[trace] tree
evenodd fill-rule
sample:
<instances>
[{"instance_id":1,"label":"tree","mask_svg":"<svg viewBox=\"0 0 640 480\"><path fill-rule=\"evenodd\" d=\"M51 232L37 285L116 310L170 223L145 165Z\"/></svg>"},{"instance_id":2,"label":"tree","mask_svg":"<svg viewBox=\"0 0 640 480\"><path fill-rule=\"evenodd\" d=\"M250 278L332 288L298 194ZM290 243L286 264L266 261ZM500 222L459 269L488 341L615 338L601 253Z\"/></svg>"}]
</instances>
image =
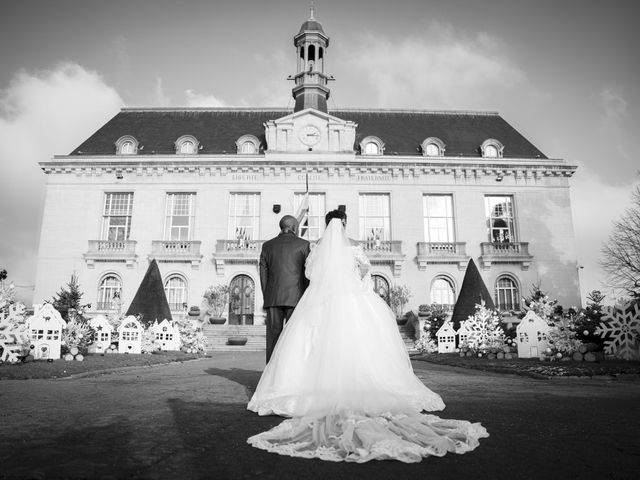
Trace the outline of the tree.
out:
<instances>
[{"instance_id":1,"label":"tree","mask_svg":"<svg viewBox=\"0 0 640 480\"><path fill-rule=\"evenodd\" d=\"M161 274L156 260L154 258L150 263L146 273L125 315L140 315L140 321L146 326L152 324L156 319L159 323L164 319L171 321L172 317L165 293Z\"/></svg>"},{"instance_id":2,"label":"tree","mask_svg":"<svg viewBox=\"0 0 640 480\"><path fill-rule=\"evenodd\" d=\"M616 288L623 289L634 301L640 301L640 187L636 187L632 195L632 205L625 212L620 220L614 222L614 226L609 238L602 248L603 258L600 263L607 274L611 285Z\"/></svg>"},{"instance_id":3,"label":"tree","mask_svg":"<svg viewBox=\"0 0 640 480\"><path fill-rule=\"evenodd\" d=\"M453 328L458 329L461 321L465 321L476 313L476 306L484 302L487 309L492 310L495 308L493 300L472 258L468 263L462 285L452 315Z\"/></svg>"},{"instance_id":4,"label":"tree","mask_svg":"<svg viewBox=\"0 0 640 480\"><path fill-rule=\"evenodd\" d=\"M80 320L84 320L83 314L84 308L88 305L82 305L81 300L83 293L80 289L77 275L72 274L66 289L63 286L53 299L52 303L55 309L58 310L65 321L70 321L69 317L70 311L74 312L75 317Z\"/></svg>"}]
</instances>

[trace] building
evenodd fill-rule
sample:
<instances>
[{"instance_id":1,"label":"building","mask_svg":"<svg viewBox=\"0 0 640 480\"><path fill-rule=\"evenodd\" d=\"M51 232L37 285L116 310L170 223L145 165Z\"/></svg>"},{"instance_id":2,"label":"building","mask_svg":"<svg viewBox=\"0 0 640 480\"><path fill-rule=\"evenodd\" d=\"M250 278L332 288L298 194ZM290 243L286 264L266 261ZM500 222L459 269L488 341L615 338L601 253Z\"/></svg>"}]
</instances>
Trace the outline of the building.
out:
<instances>
[{"instance_id":1,"label":"building","mask_svg":"<svg viewBox=\"0 0 640 480\"><path fill-rule=\"evenodd\" d=\"M172 312L180 314L186 306L198 305L207 286L223 283L232 285L229 323L263 323L264 317L257 265L262 241L277 235L280 216L295 211L309 183L310 209L304 236L314 241L323 233L325 211L342 207L348 214L348 234L362 242L371 259L376 291L385 297L391 284L405 284L412 290L410 309L425 303L454 304L469 257L477 260L484 280L502 310L516 310L535 282L565 305L578 305L580 300L568 181L577 168L561 159L549 158L495 112L352 109L328 110L329 77L324 68L330 40L312 14L294 37L297 66L292 93L295 100L294 110L278 109L125 108L71 152L39 163L47 178L35 293L36 302L50 298L75 270L95 314L128 307L151 259L158 260Z\"/></svg>"}]
</instances>

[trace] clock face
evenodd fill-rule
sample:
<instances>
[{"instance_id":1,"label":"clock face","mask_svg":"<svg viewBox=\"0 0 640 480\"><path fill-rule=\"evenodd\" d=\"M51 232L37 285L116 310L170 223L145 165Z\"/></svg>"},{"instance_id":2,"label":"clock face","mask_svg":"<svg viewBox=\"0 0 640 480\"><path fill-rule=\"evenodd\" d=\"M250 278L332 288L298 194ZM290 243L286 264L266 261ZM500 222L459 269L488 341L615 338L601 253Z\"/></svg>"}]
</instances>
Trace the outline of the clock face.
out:
<instances>
[{"instance_id":1,"label":"clock face","mask_svg":"<svg viewBox=\"0 0 640 480\"><path fill-rule=\"evenodd\" d=\"M308 146L312 146L316 144L320 141L320 137L321 135L320 131L316 126L312 125L307 125L302 128L299 135L300 141L304 144Z\"/></svg>"}]
</instances>

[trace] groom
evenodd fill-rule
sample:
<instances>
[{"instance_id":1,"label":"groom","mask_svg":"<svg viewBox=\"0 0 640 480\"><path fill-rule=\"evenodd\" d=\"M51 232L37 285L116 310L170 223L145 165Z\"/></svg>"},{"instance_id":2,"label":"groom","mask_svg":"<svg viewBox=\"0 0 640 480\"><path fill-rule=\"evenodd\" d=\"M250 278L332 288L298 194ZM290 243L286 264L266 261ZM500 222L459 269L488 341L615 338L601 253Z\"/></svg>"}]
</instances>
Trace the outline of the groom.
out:
<instances>
[{"instance_id":1,"label":"groom","mask_svg":"<svg viewBox=\"0 0 640 480\"><path fill-rule=\"evenodd\" d=\"M269 362L274 348L285 323L289 318L309 283L304 274L305 261L310 251L310 246L309 242L297 236L298 222L294 216L286 215L279 221L280 232L278 236L265 242L262 247L259 264L261 285L266 313L267 336L266 343L266 361Z\"/></svg>"}]
</instances>

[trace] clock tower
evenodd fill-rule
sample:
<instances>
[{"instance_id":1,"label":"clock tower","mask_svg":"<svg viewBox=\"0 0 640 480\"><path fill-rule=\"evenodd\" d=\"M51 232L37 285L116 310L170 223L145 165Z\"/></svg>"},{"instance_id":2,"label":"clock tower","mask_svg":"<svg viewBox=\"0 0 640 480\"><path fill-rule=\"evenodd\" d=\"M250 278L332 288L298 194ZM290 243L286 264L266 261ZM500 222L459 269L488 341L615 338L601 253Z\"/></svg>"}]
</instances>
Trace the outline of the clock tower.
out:
<instances>
[{"instance_id":1,"label":"clock tower","mask_svg":"<svg viewBox=\"0 0 640 480\"><path fill-rule=\"evenodd\" d=\"M327 113L327 101L330 91L326 84L334 78L324 73L326 50L329 45L329 37L325 34L321 25L314 17L313 7L311 9L309 19L303 23L298 34L293 38L297 53L297 74L288 77L296 83L292 91L295 102L294 112L311 108Z\"/></svg>"}]
</instances>

